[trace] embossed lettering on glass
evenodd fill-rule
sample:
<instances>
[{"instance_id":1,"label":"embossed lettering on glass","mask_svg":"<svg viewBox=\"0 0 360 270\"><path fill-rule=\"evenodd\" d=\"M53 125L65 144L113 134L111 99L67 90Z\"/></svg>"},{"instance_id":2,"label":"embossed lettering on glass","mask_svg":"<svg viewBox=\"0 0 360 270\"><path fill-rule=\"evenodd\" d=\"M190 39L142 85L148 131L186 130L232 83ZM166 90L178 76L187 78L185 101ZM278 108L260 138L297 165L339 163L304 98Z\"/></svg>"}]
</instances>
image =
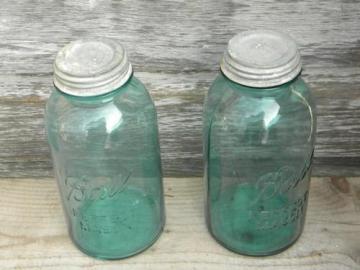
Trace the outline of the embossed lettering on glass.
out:
<instances>
[{"instance_id":1,"label":"embossed lettering on glass","mask_svg":"<svg viewBox=\"0 0 360 270\"><path fill-rule=\"evenodd\" d=\"M294 41L286 35L272 31L248 31L231 38L221 64L221 71L209 90L205 103L203 120L204 128L203 133L205 169L204 173L207 184L207 216L208 228L216 240L226 247L238 253L257 256L274 254L288 247L300 236L303 228L308 198L308 192L315 137L316 124L315 105L309 89L300 76L301 70L300 56Z\"/></svg>"},{"instance_id":2,"label":"embossed lettering on glass","mask_svg":"<svg viewBox=\"0 0 360 270\"><path fill-rule=\"evenodd\" d=\"M54 88L46 106L46 126L53 159L54 169L61 195L70 235L76 245L83 251L92 256L105 259L112 259L128 257L145 249L155 241L161 232L164 224L164 214L162 176L156 111L149 94L141 82L134 76L125 51L121 45L109 39L75 41L64 47L57 55L54 66Z\"/></svg>"}]
</instances>

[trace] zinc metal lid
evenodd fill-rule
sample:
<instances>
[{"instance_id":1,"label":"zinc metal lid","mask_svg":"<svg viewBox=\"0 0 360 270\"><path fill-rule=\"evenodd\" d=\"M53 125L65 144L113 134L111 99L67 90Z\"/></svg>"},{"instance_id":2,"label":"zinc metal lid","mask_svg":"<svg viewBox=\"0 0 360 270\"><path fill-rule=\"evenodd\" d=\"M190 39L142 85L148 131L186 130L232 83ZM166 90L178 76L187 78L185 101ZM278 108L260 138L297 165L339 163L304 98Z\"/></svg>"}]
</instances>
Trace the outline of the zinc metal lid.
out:
<instances>
[{"instance_id":1,"label":"zinc metal lid","mask_svg":"<svg viewBox=\"0 0 360 270\"><path fill-rule=\"evenodd\" d=\"M102 38L100 39L84 39L75 41L68 44L59 51L56 57L54 65L54 85L61 91L71 95L84 97L101 95L112 91L118 88L127 82L132 73L132 67L128 59L125 49L118 43L109 39Z\"/></svg>"},{"instance_id":2,"label":"zinc metal lid","mask_svg":"<svg viewBox=\"0 0 360 270\"><path fill-rule=\"evenodd\" d=\"M263 88L267 87L271 87L283 84L295 78L301 72L301 61L299 52L296 44L293 39L286 35L275 31L267 30L255 30L253 31L246 31L234 36L229 42L223 58L221 62L221 69L225 76L235 82L246 86Z\"/></svg>"}]
</instances>

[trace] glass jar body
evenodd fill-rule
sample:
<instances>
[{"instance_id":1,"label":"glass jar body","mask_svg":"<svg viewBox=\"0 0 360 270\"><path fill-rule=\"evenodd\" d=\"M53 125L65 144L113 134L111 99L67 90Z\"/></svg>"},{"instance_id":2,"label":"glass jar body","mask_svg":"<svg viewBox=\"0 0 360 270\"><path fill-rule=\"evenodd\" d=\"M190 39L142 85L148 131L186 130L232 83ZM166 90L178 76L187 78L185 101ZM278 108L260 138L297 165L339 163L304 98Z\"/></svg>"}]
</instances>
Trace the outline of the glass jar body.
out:
<instances>
[{"instance_id":1,"label":"glass jar body","mask_svg":"<svg viewBox=\"0 0 360 270\"><path fill-rule=\"evenodd\" d=\"M105 259L114 259L127 257L142 251L154 242L161 232L164 224L164 209L161 164L156 111L153 103L147 91L140 81L133 76L125 85L105 95L92 97L78 97L67 95L54 88L46 107L46 127L53 160L54 168L71 237L76 245L83 251L92 256Z\"/></svg>"},{"instance_id":2,"label":"glass jar body","mask_svg":"<svg viewBox=\"0 0 360 270\"><path fill-rule=\"evenodd\" d=\"M301 234L305 218L315 137L316 123L315 106L310 91L300 76L290 82L280 86L267 89L261 88L252 88L237 84L228 79L221 73L211 87L205 101L203 120L203 133L205 170L204 174L207 185L207 221L210 232L224 246L238 253L257 256L270 255L281 251L293 243Z\"/></svg>"}]
</instances>

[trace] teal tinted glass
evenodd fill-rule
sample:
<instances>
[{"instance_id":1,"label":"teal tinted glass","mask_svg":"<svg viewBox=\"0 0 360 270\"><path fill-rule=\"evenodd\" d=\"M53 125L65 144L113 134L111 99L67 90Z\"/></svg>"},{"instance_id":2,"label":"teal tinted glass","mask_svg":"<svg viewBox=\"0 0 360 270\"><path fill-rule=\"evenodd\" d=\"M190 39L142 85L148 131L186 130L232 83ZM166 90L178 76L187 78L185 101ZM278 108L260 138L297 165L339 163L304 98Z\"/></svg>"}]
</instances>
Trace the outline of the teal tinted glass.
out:
<instances>
[{"instance_id":1,"label":"teal tinted glass","mask_svg":"<svg viewBox=\"0 0 360 270\"><path fill-rule=\"evenodd\" d=\"M309 89L300 76L285 84L270 88L253 88L244 86L231 81L221 73L216 79L210 89L205 101L203 120L203 133L205 170L204 174L207 185L207 220L210 233L224 246L236 252L249 255L267 255L279 252L293 243L299 236L303 228L308 198L308 193L316 127L316 116L314 102Z\"/></svg>"},{"instance_id":2,"label":"teal tinted glass","mask_svg":"<svg viewBox=\"0 0 360 270\"><path fill-rule=\"evenodd\" d=\"M105 259L112 259L128 257L145 249L155 241L161 232L164 224L164 209L161 164L156 110L148 92L140 81L132 76L128 82L116 90L104 95L88 97L78 97L65 94L54 88L46 107L46 127L54 165L54 169L61 195L71 237L76 245L86 253L92 256Z\"/></svg>"}]
</instances>

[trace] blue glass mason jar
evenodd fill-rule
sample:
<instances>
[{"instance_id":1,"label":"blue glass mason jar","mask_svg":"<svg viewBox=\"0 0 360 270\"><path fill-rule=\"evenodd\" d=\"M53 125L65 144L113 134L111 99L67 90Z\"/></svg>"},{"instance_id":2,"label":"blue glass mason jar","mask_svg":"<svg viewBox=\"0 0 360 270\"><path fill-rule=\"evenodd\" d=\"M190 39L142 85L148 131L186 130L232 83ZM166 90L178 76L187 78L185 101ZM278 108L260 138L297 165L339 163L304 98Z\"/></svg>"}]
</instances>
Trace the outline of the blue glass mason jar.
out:
<instances>
[{"instance_id":1,"label":"blue glass mason jar","mask_svg":"<svg viewBox=\"0 0 360 270\"><path fill-rule=\"evenodd\" d=\"M133 76L132 67L122 46L114 41L105 39L75 41L64 47L57 55L54 66L54 88L46 106L46 127L53 160L54 169L61 196L70 235L73 241L83 252L94 257L105 259L116 259L131 256L149 247L160 236L164 223L164 208L161 164L156 110L149 94L142 83Z\"/></svg>"},{"instance_id":2,"label":"blue glass mason jar","mask_svg":"<svg viewBox=\"0 0 360 270\"><path fill-rule=\"evenodd\" d=\"M300 56L295 42L289 36L273 31L247 31L237 35L230 40L221 64L221 72L212 84L205 101L203 121L204 128L203 133L205 169L204 173L207 184L207 221L210 232L217 241L227 248L241 254L260 256L277 253L287 248L299 237L303 229L307 204L316 128L316 117L314 101L310 91L300 75L301 67Z\"/></svg>"}]
</instances>

